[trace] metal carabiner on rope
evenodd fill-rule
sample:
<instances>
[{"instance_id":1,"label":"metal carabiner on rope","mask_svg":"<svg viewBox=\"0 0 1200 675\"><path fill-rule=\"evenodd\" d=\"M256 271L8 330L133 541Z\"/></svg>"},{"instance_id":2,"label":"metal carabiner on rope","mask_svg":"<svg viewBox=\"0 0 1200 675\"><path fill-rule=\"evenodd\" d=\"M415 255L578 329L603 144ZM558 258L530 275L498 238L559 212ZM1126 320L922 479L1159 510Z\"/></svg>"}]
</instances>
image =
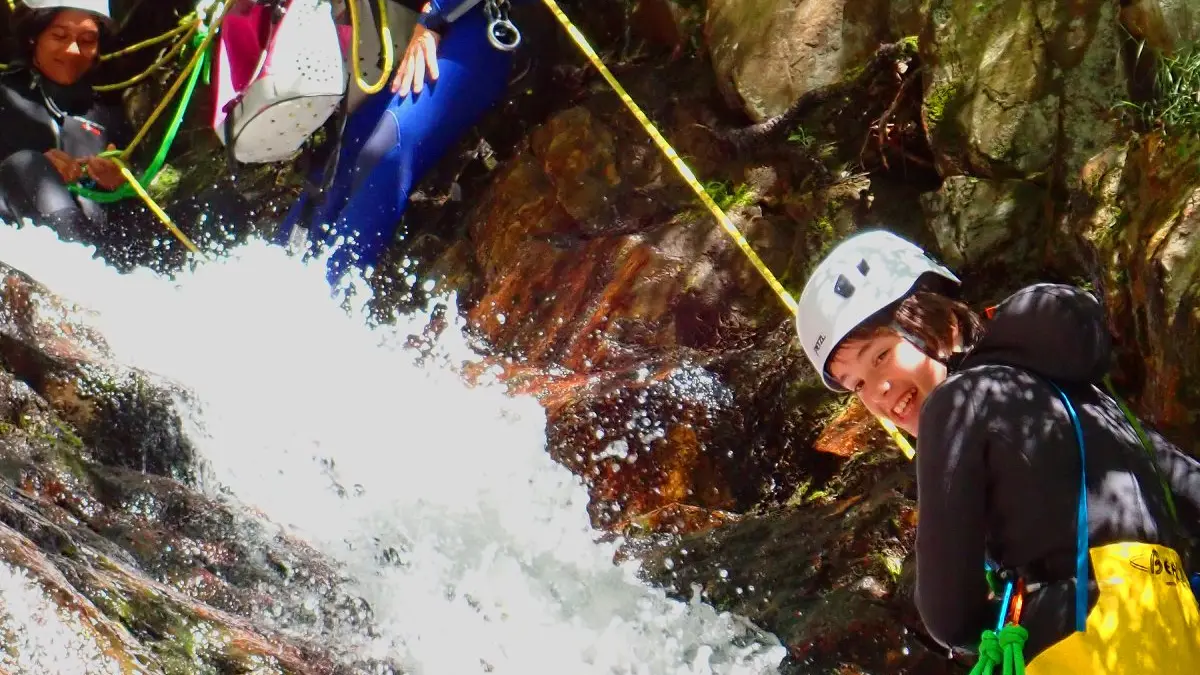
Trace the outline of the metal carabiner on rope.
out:
<instances>
[{"instance_id":1,"label":"metal carabiner on rope","mask_svg":"<svg viewBox=\"0 0 1200 675\"><path fill-rule=\"evenodd\" d=\"M519 45L522 38L520 31L510 20L509 15L510 0L485 0L485 12L488 18L487 37L493 47L501 51L514 51Z\"/></svg>"}]
</instances>

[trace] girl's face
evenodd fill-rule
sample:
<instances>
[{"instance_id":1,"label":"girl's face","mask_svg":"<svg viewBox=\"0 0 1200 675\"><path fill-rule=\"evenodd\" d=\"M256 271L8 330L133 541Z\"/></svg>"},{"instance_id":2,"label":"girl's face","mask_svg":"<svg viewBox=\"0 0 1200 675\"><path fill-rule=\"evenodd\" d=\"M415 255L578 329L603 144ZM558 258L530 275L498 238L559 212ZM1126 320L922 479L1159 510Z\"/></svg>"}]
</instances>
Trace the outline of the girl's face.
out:
<instances>
[{"instance_id":1,"label":"girl's face","mask_svg":"<svg viewBox=\"0 0 1200 675\"><path fill-rule=\"evenodd\" d=\"M871 413L887 419L914 436L918 434L919 411L929 393L947 377L947 369L944 364L930 357L912 343L892 330L884 330L867 339L848 341L839 346L830 362L829 373L843 386L856 394Z\"/></svg>"},{"instance_id":2,"label":"girl's face","mask_svg":"<svg viewBox=\"0 0 1200 675\"><path fill-rule=\"evenodd\" d=\"M100 31L97 19L93 14L77 10L62 10L57 13L52 22L36 39L34 50L34 64L43 75L57 84L68 86L80 80L93 66L98 59Z\"/></svg>"}]
</instances>

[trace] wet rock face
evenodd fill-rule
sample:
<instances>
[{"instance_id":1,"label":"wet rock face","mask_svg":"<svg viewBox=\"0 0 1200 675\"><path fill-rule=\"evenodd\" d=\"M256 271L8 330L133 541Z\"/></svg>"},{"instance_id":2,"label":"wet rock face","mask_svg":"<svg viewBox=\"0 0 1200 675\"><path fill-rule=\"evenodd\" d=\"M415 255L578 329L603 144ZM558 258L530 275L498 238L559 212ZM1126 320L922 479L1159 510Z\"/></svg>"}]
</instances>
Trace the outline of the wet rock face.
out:
<instances>
[{"instance_id":1,"label":"wet rock face","mask_svg":"<svg viewBox=\"0 0 1200 675\"><path fill-rule=\"evenodd\" d=\"M935 0L927 5L921 43L922 58L926 65L924 117L943 175L966 174L1001 178L1049 175L1073 184L1083 163L1114 136L1111 110L1125 94L1115 3L1102 2L1007 0L987 4L963 0Z\"/></svg>"},{"instance_id":2,"label":"wet rock face","mask_svg":"<svg viewBox=\"0 0 1200 675\"><path fill-rule=\"evenodd\" d=\"M112 363L102 337L86 323L86 314L63 303L25 274L0 262L0 355L10 373L28 384L53 407L56 414L74 427L100 462L182 479L190 478L193 449L181 430L181 422L174 410L172 396L185 393L157 381L149 374L132 371Z\"/></svg>"},{"instance_id":3,"label":"wet rock face","mask_svg":"<svg viewBox=\"0 0 1200 675\"><path fill-rule=\"evenodd\" d=\"M530 363L555 364L582 372L633 364L656 349L680 347L703 348L732 344L750 331L761 314L780 321L764 284L707 212L702 211L675 172L615 98L604 97L558 112L532 134L526 147L497 175L470 217L473 254L480 267L479 298L469 316L492 343ZM705 110L686 105L705 93L693 90L674 103L643 95L637 99L660 108L649 114L666 121L680 151L696 159L693 165L704 166L722 156L703 126ZM786 257L783 237L751 212L739 213L737 201L751 202L760 189L735 168L725 199L734 217L763 257L780 268ZM682 81L699 76L692 65L659 75ZM648 92L649 79L629 85L640 95Z\"/></svg>"},{"instance_id":4,"label":"wet rock face","mask_svg":"<svg viewBox=\"0 0 1200 675\"><path fill-rule=\"evenodd\" d=\"M1152 420L1176 432L1171 436L1195 452L1200 449L1195 440L1200 391L1193 383L1200 374L1200 359L1189 337L1195 335L1200 322L1196 309L1200 286L1200 242L1195 235L1200 227L1200 142L1194 137L1178 139L1155 133L1106 150L1090 162L1083 173L1088 198L1081 201L1075 215L1100 252L1114 261L1106 273L1108 303L1122 351L1121 368L1125 376L1145 383L1137 404Z\"/></svg>"},{"instance_id":5,"label":"wet rock face","mask_svg":"<svg viewBox=\"0 0 1200 675\"><path fill-rule=\"evenodd\" d=\"M1171 54L1200 37L1200 6L1188 0L1132 0L1121 3L1121 22L1136 39L1144 39L1151 49L1162 53Z\"/></svg>"},{"instance_id":6,"label":"wet rock face","mask_svg":"<svg viewBox=\"0 0 1200 675\"><path fill-rule=\"evenodd\" d=\"M979 264L998 252L1018 260L1036 249L1041 236L1037 225L1042 215L1044 190L1030 182L1018 180L998 181L962 176L950 176L938 191L922 195L921 202L929 225L936 237L945 262L953 268Z\"/></svg>"},{"instance_id":7,"label":"wet rock face","mask_svg":"<svg viewBox=\"0 0 1200 675\"><path fill-rule=\"evenodd\" d=\"M711 532L688 535L645 557L644 575L687 599L698 593L716 606L748 616L769 626L791 648L781 672L863 672L946 673L963 671L923 645L919 620L911 608L905 561L911 546L915 519L914 484L910 466L900 455L875 453L847 463L832 483L842 489L841 497L801 490L792 498L795 508L768 514L744 516Z\"/></svg>"},{"instance_id":8,"label":"wet rock face","mask_svg":"<svg viewBox=\"0 0 1200 675\"><path fill-rule=\"evenodd\" d=\"M840 81L848 71L859 66L880 44L888 41L888 0L709 0L705 34L718 82L731 105L742 107L751 118L757 121L779 114L804 93Z\"/></svg>"},{"instance_id":9,"label":"wet rock face","mask_svg":"<svg viewBox=\"0 0 1200 675\"><path fill-rule=\"evenodd\" d=\"M309 628L326 620L310 609L312 597L321 597L323 608L341 607L340 620L369 631L370 611L362 602L340 592L341 576L309 548L272 532L255 517L204 496L183 482L191 479L192 456L170 398L180 394L142 374L123 373L108 360L103 340L88 327L88 315L71 307L19 271L0 265L4 288L0 310L0 463L0 635L5 636L0 665L7 672L45 672L47 658L58 659L63 672L96 673L336 673L335 649L294 640L278 632L282 627Z\"/></svg>"}]
</instances>

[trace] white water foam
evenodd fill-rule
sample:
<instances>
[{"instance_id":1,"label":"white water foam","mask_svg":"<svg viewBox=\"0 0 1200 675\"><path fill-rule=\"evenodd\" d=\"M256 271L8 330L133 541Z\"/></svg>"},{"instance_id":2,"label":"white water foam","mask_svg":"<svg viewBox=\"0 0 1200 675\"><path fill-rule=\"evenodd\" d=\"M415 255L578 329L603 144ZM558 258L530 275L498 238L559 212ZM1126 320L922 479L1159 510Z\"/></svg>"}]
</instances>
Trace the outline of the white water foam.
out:
<instances>
[{"instance_id":1,"label":"white water foam","mask_svg":"<svg viewBox=\"0 0 1200 675\"><path fill-rule=\"evenodd\" d=\"M0 671L22 675L120 675L122 669L97 643L94 635L81 625L80 617L59 606L24 570L0 561Z\"/></svg>"},{"instance_id":2,"label":"white water foam","mask_svg":"<svg viewBox=\"0 0 1200 675\"><path fill-rule=\"evenodd\" d=\"M250 242L226 260L204 263L173 281L145 271L123 276L93 259L89 248L61 242L47 229L0 227L0 259L30 274L58 294L100 313L96 322L120 361L183 383L200 401L192 434L213 477L243 502L340 563L373 610L379 637L342 636L357 657L394 659L409 673L460 675L464 673L654 674L774 672L785 652L776 639L736 616L721 614L699 601L680 603L637 580L633 564L613 565L614 544L600 544L586 514L587 494L579 480L545 453L545 415L534 399L508 396L495 382L466 387L456 368L478 358L466 344L450 297L451 325L435 345L438 358L416 364L414 351L400 346L427 324L428 315L401 316L395 327L367 329L360 307L347 314L330 298L320 262L304 264L265 242ZM401 564L381 565L376 556L388 547L398 551ZM344 497L331 487L331 477L347 489Z\"/></svg>"}]
</instances>

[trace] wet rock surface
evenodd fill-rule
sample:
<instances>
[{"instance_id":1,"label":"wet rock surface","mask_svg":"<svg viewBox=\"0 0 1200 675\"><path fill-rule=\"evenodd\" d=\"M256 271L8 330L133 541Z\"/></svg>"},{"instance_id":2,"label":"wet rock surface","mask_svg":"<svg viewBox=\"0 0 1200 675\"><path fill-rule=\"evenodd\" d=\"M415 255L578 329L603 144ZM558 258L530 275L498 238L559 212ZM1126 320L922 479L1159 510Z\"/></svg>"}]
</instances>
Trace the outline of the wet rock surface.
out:
<instances>
[{"instance_id":1,"label":"wet rock surface","mask_svg":"<svg viewBox=\"0 0 1200 675\"><path fill-rule=\"evenodd\" d=\"M458 294L471 331L515 392L537 396L548 410L547 451L588 485L592 524L625 541L621 556L642 558L647 581L741 614L779 636L790 647L784 673L965 673L926 639L910 599L916 501L912 468L864 410L826 392L801 356L787 312L637 124L540 6L515 13L533 51L520 53L510 94L422 183L384 268L372 279L380 315L424 303L426 279ZM1184 53L1200 27L1191 2L1126 2L752 0L639 0L629 3L561 3L713 197L792 294L832 242L864 226L892 227L960 268L972 303L984 306L1035 280L1091 285L1105 294L1120 356L1115 378L1138 412L1192 452L1200 451L1199 348L1200 130L1132 120L1122 102L1145 103L1159 55ZM37 596L73 614L74 634L93 672L368 672L388 664L346 664L337 647L290 639L287 626L320 625L301 598L313 593L369 634L370 608L340 591L339 571L255 516L198 489L194 452L173 402L189 395L181 386L113 364L86 316L16 270L0 266L0 598ZM298 189L296 167L263 167L228 179L200 94L198 110L170 161L185 169L167 203L198 242L229 242L266 229ZM99 246L115 264L170 269L184 263L175 248L150 245L162 232L134 204L123 227ZM128 35L142 38L175 24L180 3L154 3ZM165 74L127 97L135 120L165 87ZM0 617L0 637L8 644L21 630ZM0 652L0 670L20 658L21 648ZM199 217L215 201L220 224Z\"/></svg>"}]
</instances>

